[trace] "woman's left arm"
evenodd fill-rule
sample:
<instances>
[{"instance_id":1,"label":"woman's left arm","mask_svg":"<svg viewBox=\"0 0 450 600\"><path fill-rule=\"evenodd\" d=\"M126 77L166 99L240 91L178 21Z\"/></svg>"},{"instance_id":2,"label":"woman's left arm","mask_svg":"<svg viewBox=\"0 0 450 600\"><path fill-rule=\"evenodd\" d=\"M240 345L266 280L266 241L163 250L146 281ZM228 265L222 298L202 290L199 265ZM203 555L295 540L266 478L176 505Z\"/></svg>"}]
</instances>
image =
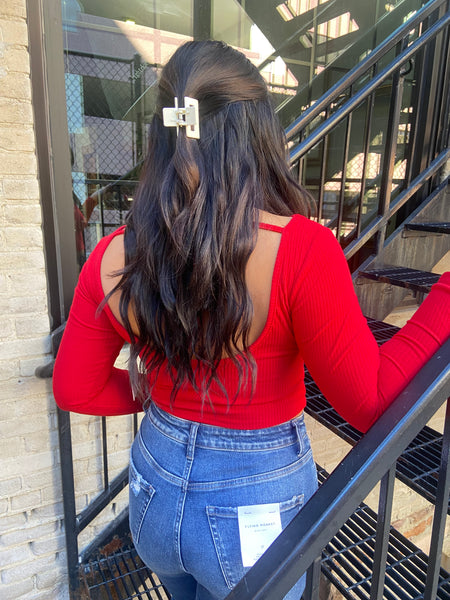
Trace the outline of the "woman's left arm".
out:
<instances>
[{"instance_id":1,"label":"woman's left arm","mask_svg":"<svg viewBox=\"0 0 450 600\"><path fill-rule=\"evenodd\" d=\"M53 378L53 389L56 402L62 409L85 414L98 415L117 415L134 413L142 410L142 404L133 398L128 371L114 367L115 361L126 340L113 325L110 318L105 310L98 310L100 300L93 284L93 271L95 263L89 259L81 272L67 323L55 363Z\"/></svg>"}]
</instances>

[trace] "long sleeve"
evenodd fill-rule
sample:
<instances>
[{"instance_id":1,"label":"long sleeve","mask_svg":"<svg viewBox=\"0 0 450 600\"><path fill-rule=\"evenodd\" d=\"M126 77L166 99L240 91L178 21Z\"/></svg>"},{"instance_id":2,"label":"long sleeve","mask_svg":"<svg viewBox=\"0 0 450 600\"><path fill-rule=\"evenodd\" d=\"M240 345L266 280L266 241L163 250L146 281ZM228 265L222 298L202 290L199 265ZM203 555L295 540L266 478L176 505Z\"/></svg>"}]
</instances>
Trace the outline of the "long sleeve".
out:
<instances>
[{"instance_id":1,"label":"long sleeve","mask_svg":"<svg viewBox=\"0 0 450 600\"><path fill-rule=\"evenodd\" d=\"M100 284L98 270L101 248L97 248L93 253L83 268L76 288L72 305L62 341L56 359L53 378L53 389L56 402L62 409L91 415L113 415L130 414L142 410L141 403L133 399L128 372L114 367L114 363L126 340L119 332L119 324L114 325L107 308L99 312L98 308L102 299L99 289Z\"/></svg>"},{"instance_id":2,"label":"long sleeve","mask_svg":"<svg viewBox=\"0 0 450 600\"><path fill-rule=\"evenodd\" d=\"M309 371L330 404L350 423L365 432L397 396L426 362L446 340L450 334L450 273L445 273L411 319L394 337L379 348L361 311L344 255L332 233L322 228L311 244L297 275L292 293L292 318L296 340Z\"/></svg>"}]
</instances>

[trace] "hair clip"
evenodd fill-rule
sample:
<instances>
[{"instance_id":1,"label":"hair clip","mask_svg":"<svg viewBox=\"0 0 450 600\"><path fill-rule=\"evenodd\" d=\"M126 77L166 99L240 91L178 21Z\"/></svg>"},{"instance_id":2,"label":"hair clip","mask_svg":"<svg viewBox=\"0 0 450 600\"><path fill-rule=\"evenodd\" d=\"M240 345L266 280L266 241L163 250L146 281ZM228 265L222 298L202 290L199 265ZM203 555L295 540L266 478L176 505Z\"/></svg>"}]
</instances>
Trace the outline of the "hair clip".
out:
<instances>
[{"instance_id":1,"label":"hair clip","mask_svg":"<svg viewBox=\"0 0 450 600\"><path fill-rule=\"evenodd\" d=\"M184 108L178 108L178 98L175 96L174 101L175 106L171 107L163 108L163 124L167 127L177 127L177 134L178 136L179 127L186 127L186 137L198 139L200 138L199 124L199 115L198 100L188 97L184 97Z\"/></svg>"}]
</instances>

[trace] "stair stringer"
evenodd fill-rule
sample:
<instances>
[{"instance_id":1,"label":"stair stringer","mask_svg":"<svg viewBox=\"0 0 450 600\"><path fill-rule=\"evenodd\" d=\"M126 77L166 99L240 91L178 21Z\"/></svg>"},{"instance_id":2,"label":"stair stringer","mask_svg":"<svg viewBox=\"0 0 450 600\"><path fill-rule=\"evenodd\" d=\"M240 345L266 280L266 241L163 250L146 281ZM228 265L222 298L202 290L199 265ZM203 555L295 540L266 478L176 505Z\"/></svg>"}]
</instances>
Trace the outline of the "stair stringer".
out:
<instances>
[{"instance_id":1,"label":"stair stringer","mask_svg":"<svg viewBox=\"0 0 450 600\"><path fill-rule=\"evenodd\" d=\"M394 265L428 271L432 269L450 249L450 236L445 234L416 234L412 235L404 230L404 225L411 222L450 222L450 186L447 185L424 201L402 224L392 235L387 238L382 252L377 256L360 267L353 275L355 288L363 313L367 316L381 321L398 306L409 292L407 289L358 277L359 270L372 269L385 265Z\"/></svg>"}]
</instances>

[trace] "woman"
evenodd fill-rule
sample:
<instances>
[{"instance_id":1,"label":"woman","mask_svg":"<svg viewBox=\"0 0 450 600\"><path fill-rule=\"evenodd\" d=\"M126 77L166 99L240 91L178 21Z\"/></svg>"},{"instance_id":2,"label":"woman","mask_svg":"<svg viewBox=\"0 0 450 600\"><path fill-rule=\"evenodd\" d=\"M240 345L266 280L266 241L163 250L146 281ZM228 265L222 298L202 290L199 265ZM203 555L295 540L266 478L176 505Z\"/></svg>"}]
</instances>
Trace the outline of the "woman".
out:
<instances>
[{"instance_id":1,"label":"woman","mask_svg":"<svg viewBox=\"0 0 450 600\"><path fill-rule=\"evenodd\" d=\"M354 426L365 432L450 334L450 273L444 274L409 323L379 350L360 310L344 256L331 231L308 219L308 197L290 176L285 157L285 141L260 74L243 55L220 42L188 42L176 51L162 72L159 88L159 104L151 126L149 150L140 187L126 226L100 241L82 272L54 370L55 399L62 408L90 414L126 414L143 409L147 410L130 454L130 526L138 552L151 569L157 573L175 600L218 600L224 597L314 492L318 484L302 413L305 405L304 362L331 404ZM132 342L129 373L112 367L125 341ZM305 585L302 577L285 599L298 600Z\"/></svg>"}]
</instances>

